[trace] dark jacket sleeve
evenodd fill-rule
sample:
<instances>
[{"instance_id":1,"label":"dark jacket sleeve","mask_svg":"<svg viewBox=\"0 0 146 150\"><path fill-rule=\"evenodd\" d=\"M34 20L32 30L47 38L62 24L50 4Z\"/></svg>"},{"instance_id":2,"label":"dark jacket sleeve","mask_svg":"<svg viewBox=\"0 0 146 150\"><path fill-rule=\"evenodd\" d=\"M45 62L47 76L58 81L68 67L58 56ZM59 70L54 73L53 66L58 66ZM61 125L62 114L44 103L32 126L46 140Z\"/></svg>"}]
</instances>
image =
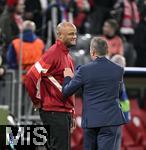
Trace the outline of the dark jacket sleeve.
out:
<instances>
[{"instance_id":1,"label":"dark jacket sleeve","mask_svg":"<svg viewBox=\"0 0 146 150\"><path fill-rule=\"evenodd\" d=\"M9 67L9 68L13 69L17 69L18 67L17 61L16 58L16 53L13 45L11 43L8 48L6 59L7 59L7 63Z\"/></svg>"},{"instance_id":2,"label":"dark jacket sleeve","mask_svg":"<svg viewBox=\"0 0 146 150\"><path fill-rule=\"evenodd\" d=\"M65 99L70 96L78 90L83 84L81 72L81 69L78 69L73 79L70 78L72 77L67 76L69 77L65 77L62 90L63 95L64 99Z\"/></svg>"}]
</instances>

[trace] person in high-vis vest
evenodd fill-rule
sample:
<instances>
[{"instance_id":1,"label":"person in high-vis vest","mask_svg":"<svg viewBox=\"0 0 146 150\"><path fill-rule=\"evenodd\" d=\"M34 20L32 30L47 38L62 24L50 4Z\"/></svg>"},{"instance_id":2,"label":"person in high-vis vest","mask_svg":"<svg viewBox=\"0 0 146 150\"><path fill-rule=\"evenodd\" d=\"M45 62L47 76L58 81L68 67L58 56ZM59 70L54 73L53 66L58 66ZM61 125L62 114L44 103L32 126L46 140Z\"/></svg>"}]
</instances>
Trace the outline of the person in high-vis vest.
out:
<instances>
[{"instance_id":1,"label":"person in high-vis vest","mask_svg":"<svg viewBox=\"0 0 146 150\"><path fill-rule=\"evenodd\" d=\"M48 134L46 143L49 150L70 150L70 136L71 130L75 122L73 118L74 112L74 107L75 101L74 96L68 97L68 101L64 102L62 94L62 86L64 79L63 72L66 67L70 68L74 71L73 61L69 53L69 47L76 45L77 37L77 30L74 24L67 22L61 22L57 27L57 40L35 64L31 68L28 72L26 76L25 85L35 108L39 108L40 116L41 119L46 128Z\"/></svg>"},{"instance_id":2,"label":"person in high-vis vest","mask_svg":"<svg viewBox=\"0 0 146 150\"><path fill-rule=\"evenodd\" d=\"M127 121L128 122L129 122L131 118L130 111L130 101L129 101L125 86L124 81L121 87L120 98L120 102L122 110L124 114L125 118ZM114 55L111 59L111 61L121 66L121 67L125 67L126 66L126 62L124 57L123 56L116 54L118 55ZM117 133L116 148L114 149L119 150L121 149L122 130L122 128L119 128L119 129Z\"/></svg>"},{"instance_id":3,"label":"person in high-vis vest","mask_svg":"<svg viewBox=\"0 0 146 150\"><path fill-rule=\"evenodd\" d=\"M35 32L35 23L31 21L27 20L23 22L23 36L21 40L20 37L20 36L12 41L8 48L7 56L7 60L9 67L10 68L14 69L18 69L18 67L20 59L20 53L22 50L22 69L24 73L25 74L35 62L42 56L45 46L43 41L39 38L38 38L34 32ZM25 79L25 75L23 76Z\"/></svg>"}]
</instances>

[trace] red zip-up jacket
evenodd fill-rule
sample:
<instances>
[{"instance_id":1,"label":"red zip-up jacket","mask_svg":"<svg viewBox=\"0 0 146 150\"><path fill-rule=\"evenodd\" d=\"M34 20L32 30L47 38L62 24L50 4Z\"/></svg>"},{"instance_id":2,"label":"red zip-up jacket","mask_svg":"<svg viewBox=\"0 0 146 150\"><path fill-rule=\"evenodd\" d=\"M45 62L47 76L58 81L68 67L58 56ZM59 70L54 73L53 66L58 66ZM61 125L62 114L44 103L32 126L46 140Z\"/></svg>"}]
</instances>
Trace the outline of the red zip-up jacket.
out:
<instances>
[{"instance_id":1,"label":"red zip-up jacket","mask_svg":"<svg viewBox=\"0 0 146 150\"><path fill-rule=\"evenodd\" d=\"M74 96L70 97L64 102L63 99L61 90L57 87L58 84L62 85L63 83L64 77L63 72L66 67L68 68L68 67L72 69L72 71L74 71L74 67L72 59L70 55L69 56L69 51L67 47L59 40L57 40L55 44L51 46L38 62L35 63L28 72L26 76L26 78L25 85L30 97L31 97L33 103L36 105L41 102L41 108L46 111L52 111L67 112L71 112L71 114L74 110L74 102L75 104ZM52 83L50 79L47 78L51 76L55 78L56 79L58 83L56 85Z\"/></svg>"}]
</instances>

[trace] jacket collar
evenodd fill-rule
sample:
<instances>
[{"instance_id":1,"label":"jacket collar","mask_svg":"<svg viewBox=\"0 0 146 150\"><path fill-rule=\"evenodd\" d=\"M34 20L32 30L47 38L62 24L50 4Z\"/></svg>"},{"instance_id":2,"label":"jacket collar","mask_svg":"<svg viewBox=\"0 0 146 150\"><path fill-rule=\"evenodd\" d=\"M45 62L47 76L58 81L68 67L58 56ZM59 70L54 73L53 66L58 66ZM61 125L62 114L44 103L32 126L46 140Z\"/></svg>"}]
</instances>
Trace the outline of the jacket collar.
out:
<instances>
[{"instance_id":1,"label":"jacket collar","mask_svg":"<svg viewBox=\"0 0 146 150\"><path fill-rule=\"evenodd\" d=\"M34 33L30 30L25 30L23 33L23 40L27 42L32 42L36 40L37 38L36 34Z\"/></svg>"},{"instance_id":2,"label":"jacket collar","mask_svg":"<svg viewBox=\"0 0 146 150\"><path fill-rule=\"evenodd\" d=\"M56 40L56 43L66 55L67 54L69 53L69 49L65 46L61 40Z\"/></svg>"},{"instance_id":3,"label":"jacket collar","mask_svg":"<svg viewBox=\"0 0 146 150\"><path fill-rule=\"evenodd\" d=\"M94 60L97 61L101 60L105 60L108 59L104 56L100 56L102 57L98 57Z\"/></svg>"}]
</instances>

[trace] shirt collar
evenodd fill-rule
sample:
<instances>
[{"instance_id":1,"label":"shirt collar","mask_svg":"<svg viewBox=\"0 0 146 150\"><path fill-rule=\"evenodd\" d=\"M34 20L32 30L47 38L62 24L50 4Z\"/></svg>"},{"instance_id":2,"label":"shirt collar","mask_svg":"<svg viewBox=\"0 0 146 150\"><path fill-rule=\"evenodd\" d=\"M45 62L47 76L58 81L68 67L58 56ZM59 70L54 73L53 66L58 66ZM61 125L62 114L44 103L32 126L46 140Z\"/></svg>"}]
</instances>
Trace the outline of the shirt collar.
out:
<instances>
[{"instance_id":1,"label":"shirt collar","mask_svg":"<svg viewBox=\"0 0 146 150\"><path fill-rule=\"evenodd\" d=\"M66 55L67 54L69 53L69 49L65 46L61 40L56 40L56 43Z\"/></svg>"}]
</instances>

